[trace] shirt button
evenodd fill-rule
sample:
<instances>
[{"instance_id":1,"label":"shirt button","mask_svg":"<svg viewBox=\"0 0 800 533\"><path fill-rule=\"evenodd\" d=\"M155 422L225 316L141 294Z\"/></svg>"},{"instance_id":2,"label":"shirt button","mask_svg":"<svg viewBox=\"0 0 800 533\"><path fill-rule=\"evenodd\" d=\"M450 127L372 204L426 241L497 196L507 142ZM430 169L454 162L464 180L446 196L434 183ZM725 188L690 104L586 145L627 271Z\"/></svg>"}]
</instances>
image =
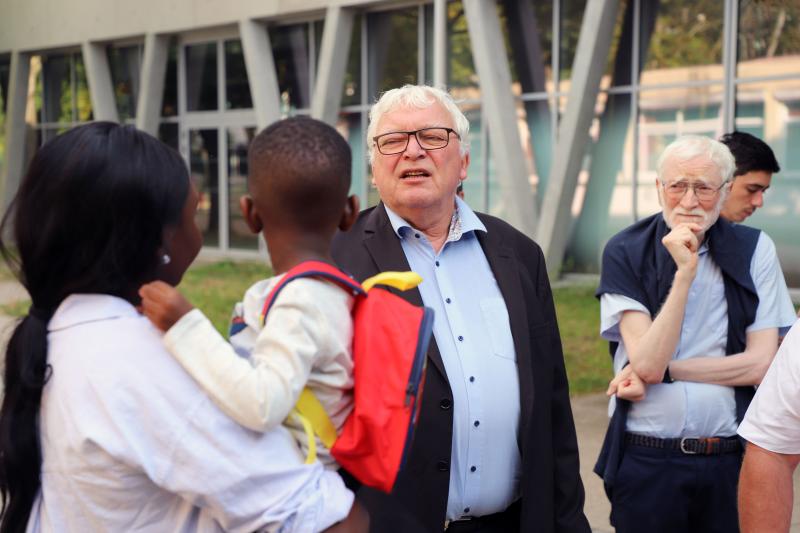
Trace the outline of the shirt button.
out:
<instances>
[{"instance_id":1,"label":"shirt button","mask_svg":"<svg viewBox=\"0 0 800 533\"><path fill-rule=\"evenodd\" d=\"M470 507L465 507L463 512L466 513L468 513L470 511Z\"/></svg>"},{"instance_id":2,"label":"shirt button","mask_svg":"<svg viewBox=\"0 0 800 533\"><path fill-rule=\"evenodd\" d=\"M475 472L477 469L477 467L475 466L471 466L470 470L471 472Z\"/></svg>"},{"instance_id":3,"label":"shirt button","mask_svg":"<svg viewBox=\"0 0 800 533\"><path fill-rule=\"evenodd\" d=\"M464 337L462 336L458 336L458 340L461 341L465 340L464 339Z\"/></svg>"},{"instance_id":4,"label":"shirt button","mask_svg":"<svg viewBox=\"0 0 800 533\"><path fill-rule=\"evenodd\" d=\"M443 410L448 410L450 409L452 405L452 401L448 398L443 398L440 402L440 408Z\"/></svg>"},{"instance_id":5,"label":"shirt button","mask_svg":"<svg viewBox=\"0 0 800 533\"><path fill-rule=\"evenodd\" d=\"M421 237L419 233L415 233L415 237L418 238L420 238Z\"/></svg>"},{"instance_id":6,"label":"shirt button","mask_svg":"<svg viewBox=\"0 0 800 533\"><path fill-rule=\"evenodd\" d=\"M470 382L474 382L475 381L475 377L474 376L470 376L469 379Z\"/></svg>"},{"instance_id":7,"label":"shirt button","mask_svg":"<svg viewBox=\"0 0 800 533\"><path fill-rule=\"evenodd\" d=\"M445 299L446 303L450 304L451 303L451 299L449 298L447 298Z\"/></svg>"},{"instance_id":8,"label":"shirt button","mask_svg":"<svg viewBox=\"0 0 800 533\"><path fill-rule=\"evenodd\" d=\"M437 469L442 472L447 472L449 469L449 465L447 461L438 461L437 464Z\"/></svg>"},{"instance_id":9,"label":"shirt button","mask_svg":"<svg viewBox=\"0 0 800 533\"><path fill-rule=\"evenodd\" d=\"M436 261L435 264L437 267L441 265L440 264L439 261Z\"/></svg>"},{"instance_id":10,"label":"shirt button","mask_svg":"<svg viewBox=\"0 0 800 533\"><path fill-rule=\"evenodd\" d=\"M480 425L480 421L476 420L474 423L474 426L477 427Z\"/></svg>"}]
</instances>

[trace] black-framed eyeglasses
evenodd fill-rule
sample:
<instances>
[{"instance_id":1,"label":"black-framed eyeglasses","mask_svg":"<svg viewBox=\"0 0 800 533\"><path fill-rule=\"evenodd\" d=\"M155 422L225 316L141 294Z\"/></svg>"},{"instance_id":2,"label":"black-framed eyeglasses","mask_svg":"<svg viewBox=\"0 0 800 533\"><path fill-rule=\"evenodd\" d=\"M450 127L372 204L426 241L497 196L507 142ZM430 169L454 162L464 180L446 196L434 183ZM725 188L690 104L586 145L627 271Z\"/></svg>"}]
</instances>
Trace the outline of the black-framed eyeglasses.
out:
<instances>
[{"instance_id":1,"label":"black-framed eyeglasses","mask_svg":"<svg viewBox=\"0 0 800 533\"><path fill-rule=\"evenodd\" d=\"M696 197L701 201L711 201L716 195L729 181L724 181L720 186L716 187L710 186L702 182L677 181L673 183L667 184L662 182L662 186L666 194L673 199L681 199L691 187Z\"/></svg>"},{"instance_id":2,"label":"black-framed eyeglasses","mask_svg":"<svg viewBox=\"0 0 800 533\"><path fill-rule=\"evenodd\" d=\"M426 150L433 150L445 148L449 144L450 134L454 134L460 140L459 134L451 128L443 127L430 127L412 131L400 131L387 133L373 137L373 140L379 152L384 155L392 155L401 153L405 151L410 141L410 137L414 135L420 147Z\"/></svg>"}]
</instances>

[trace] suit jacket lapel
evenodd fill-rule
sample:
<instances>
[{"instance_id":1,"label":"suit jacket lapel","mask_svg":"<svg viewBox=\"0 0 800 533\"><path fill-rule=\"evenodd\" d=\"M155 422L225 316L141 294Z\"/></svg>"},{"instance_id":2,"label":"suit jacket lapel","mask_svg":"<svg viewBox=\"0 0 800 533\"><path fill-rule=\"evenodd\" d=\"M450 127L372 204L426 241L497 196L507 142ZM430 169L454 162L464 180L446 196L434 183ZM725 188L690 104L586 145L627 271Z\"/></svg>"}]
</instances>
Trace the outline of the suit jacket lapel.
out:
<instances>
[{"instance_id":1,"label":"suit jacket lapel","mask_svg":"<svg viewBox=\"0 0 800 533\"><path fill-rule=\"evenodd\" d=\"M533 375L532 359L526 305L520 279L518 261L512 248L496 240L502 235L479 232L475 232L496 279L507 308L512 336L517 357L520 393L521 421L529 420L534 398L533 380L525 377ZM521 436L526 434L524 427L520 427L518 433L518 441L521 447Z\"/></svg>"},{"instance_id":2,"label":"suit jacket lapel","mask_svg":"<svg viewBox=\"0 0 800 533\"><path fill-rule=\"evenodd\" d=\"M364 228L363 243L377 267L377 272L392 271L409 271L410 267L404 253L399 239L393 229L382 203L380 203L370 214ZM447 375L435 339L431 339L428 353L430 359L443 376ZM391 290L411 303L418 306L424 306L419 290L415 288L407 291L401 291Z\"/></svg>"}]
</instances>

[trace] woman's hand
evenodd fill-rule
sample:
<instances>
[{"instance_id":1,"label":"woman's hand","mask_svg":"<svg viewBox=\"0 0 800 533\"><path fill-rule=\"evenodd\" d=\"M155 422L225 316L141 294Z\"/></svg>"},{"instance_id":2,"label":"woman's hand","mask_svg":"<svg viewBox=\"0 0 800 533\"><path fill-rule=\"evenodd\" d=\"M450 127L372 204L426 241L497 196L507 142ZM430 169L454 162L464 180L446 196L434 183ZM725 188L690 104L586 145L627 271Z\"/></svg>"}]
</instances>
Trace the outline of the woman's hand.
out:
<instances>
[{"instance_id":1,"label":"woman's hand","mask_svg":"<svg viewBox=\"0 0 800 533\"><path fill-rule=\"evenodd\" d=\"M191 303L183 297L179 291L168 284L161 281L155 281L144 285L138 290L142 300L141 308L144 315L160 330L167 331L182 317L194 308Z\"/></svg>"}]
</instances>

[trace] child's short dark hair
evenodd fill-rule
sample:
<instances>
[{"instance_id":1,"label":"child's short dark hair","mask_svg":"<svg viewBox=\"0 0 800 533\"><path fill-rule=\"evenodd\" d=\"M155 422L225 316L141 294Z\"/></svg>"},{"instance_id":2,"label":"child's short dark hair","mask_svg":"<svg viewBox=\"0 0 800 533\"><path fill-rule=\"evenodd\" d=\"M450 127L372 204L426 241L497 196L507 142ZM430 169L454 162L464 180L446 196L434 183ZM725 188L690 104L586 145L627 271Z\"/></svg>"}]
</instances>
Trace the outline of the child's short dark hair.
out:
<instances>
[{"instance_id":1,"label":"child's short dark hair","mask_svg":"<svg viewBox=\"0 0 800 533\"><path fill-rule=\"evenodd\" d=\"M740 176L752 171L765 171L771 173L776 173L780 171L779 165L771 148L762 140L746 132L735 131L724 135L719 140L729 148L734 157L736 165L734 176Z\"/></svg>"},{"instance_id":2,"label":"child's short dark hair","mask_svg":"<svg viewBox=\"0 0 800 533\"><path fill-rule=\"evenodd\" d=\"M274 223L289 224L307 231L315 231L334 228L340 219L349 191L351 179L351 154L349 144L333 127L321 121L305 117L294 117L276 122L259 133L251 143L248 154L250 191L263 219L267 218Z\"/></svg>"}]
</instances>

